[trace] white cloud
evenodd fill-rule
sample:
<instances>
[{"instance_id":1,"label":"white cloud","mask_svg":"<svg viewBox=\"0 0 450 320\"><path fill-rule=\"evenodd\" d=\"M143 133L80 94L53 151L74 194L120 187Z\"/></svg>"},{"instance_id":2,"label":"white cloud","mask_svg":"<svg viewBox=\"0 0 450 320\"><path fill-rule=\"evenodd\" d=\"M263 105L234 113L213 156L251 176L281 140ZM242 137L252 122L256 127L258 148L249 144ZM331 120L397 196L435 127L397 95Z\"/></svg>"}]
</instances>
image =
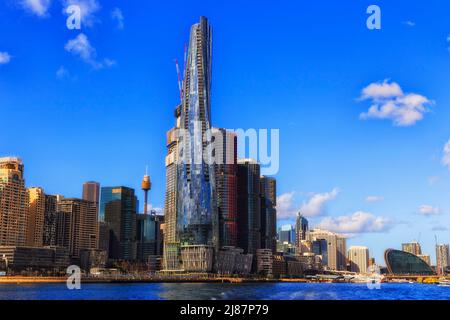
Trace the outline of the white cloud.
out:
<instances>
[{"instance_id":1,"label":"white cloud","mask_svg":"<svg viewBox=\"0 0 450 320\"><path fill-rule=\"evenodd\" d=\"M277 197L277 218L282 219L286 219L295 218L298 210L294 207L294 192L290 192L288 193L284 193Z\"/></svg>"},{"instance_id":2,"label":"white cloud","mask_svg":"<svg viewBox=\"0 0 450 320\"><path fill-rule=\"evenodd\" d=\"M101 61L97 61L97 53L94 47L90 43L86 35L81 32L77 37L73 39L68 41L65 46L65 50L80 58L81 60L90 65L95 69L100 69L106 67L111 67L117 63L113 60L106 58Z\"/></svg>"},{"instance_id":3,"label":"white cloud","mask_svg":"<svg viewBox=\"0 0 450 320\"><path fill-rule=\"evenodd\" d=\"M91 27L97 20L94 14L101 9L100 4L95 0L62 0L64 9L63 11L67 16L66 8L72 5L76 5L80 7L81 15L81 22L84 26Z\"/></svg>"},{"instance_id":4,"label":"white cloud","mask_svg":"<svg viewBox=\"0 0 450 320\"><path fill-rule=\"evenodd\" d=\"M442 161L441 159L443 165L449 168L450 168L450 138L445 145L443 149L443 154Z\"/></svg>"},{"instance_id":5,"label":"white cloud","mask_svg":"<svg viewBox=\"0 0 450 320\"><path fill-rule=\"evenodd\" d=\"M410 27L413 27L417 24L413 21L407 20L409 21L405 21L402 23Z\"/></svg>"},{"instance_id":6,"label":"white cloud","mask_svg":"<svg viewBox=\"0 0 450 320\"><path fill-rule=\"evenodd\" d=\"M119 29L123 29L124 27L124 17L122 12L121 9L120 9L116 7L116 9L115 7L111 13L111 18L116 21L118 30Z\"/></svg>"},{"instance_id":7,"label":"white cloud","mask_svg":"<svg viewBox=\"0 0 450 320\"><path fill-rule=\"evenodd\" d=\"M358 211L350 215L340 216L335 218L329 217L325 218L321 221L317 227L321 229L327 230L338 233L349 234L369 233L384 232L389 230L392 226L392 224L390 220L386 218L378 216L378 217L368 212Z\"/></svg>"},{"instance_id":8,"label":"white cloud","mask_svg":"<svg viewBox=\"0 0 450 320\"><path fill-rule=\"evenodd\" d=\"M11 55L7 52L0 52L0 65L4 64L8 64L9 63L11 59Z\"/></svg>"},{"instance_id":9,"label":"white cloud","mask_svg":"<svg viewBox=\"0 0 450 320\"><path fill-rule=\"evenodd\" d=\"M367 196L365 200L365 201L370 203L379 202L384 200L384 197L380 196Z\"/></svg>"},{"instance_id":10,"label":"white cloud","mask_svg":"<svg viewBox=\"0 0 450 320\"><path fill-rule=\"evenodd\" d=\"M69 76L69 72L68 71L64 66L60 66L56 72L56 76L58 79L62 79L68 76Z\"/></svg>"},{"instance_id":11,"label":"white cloud","mask_svg":"<svg viewBox=\"0 0 450 320\"><path fill-rule=\"evenodd\" d=\"M311 217L314 216L323 215L325 207L327 202L331 201L331 200L335 199L339 192L339 189L335 188L330 192L313 194L308 200L302 204L300 208L300 212L305 216Z\"/></svg>"},{"instance_id":12,"label":"white cloud","mask_svg":"<svg viewBox=\"0 0 450 320\"><path fill-rule=\"evenodd\" d=\"M432 186L436 184L439 180L440 179L439 176L431 176L429 177L428 178L428 182L430 186Z\"/></svg>"},{"instance_id":13,"label":"white cloud","mask_svg":"<svg viewBox=\"0 0 450 320\"><path fill-rule=\"evenodd\" d=\"M362 90L361 100L370 100L371 106L368 111L360 114L360 119L368 119L372 118L379 119L389 119L393 121L394 125L401 126L410 126L423 119L425 113L429 112L429 106L433 104L427 97L414 93L404 93L401 88L397 83L385 80L382 82L373 83Z\"/></svg>"},{"instance_id":14,"label":"white cloud","mask_svg":"<svg viewBox=\"0 0 450 320\"><path fill-rule=\"evenodd\" d=\"M40 17L46 17L50 6L51 4L51 0L21 0L20 3L24 9L31 13Z\"/></svg>"},{"instance_id":15,"label":"white cloud","mask_svg":"<svg viewBox=\"0 0 450 320\"><path fill-rule=\"evenodd\" d=\"M156 207L151 204L148 204L147 207L148 211L147 211L149 215L153 209L154 210L157 216L158 215L164 215L164 209L161 207Z\"/></svg>"},{"instance_id":16,"label":"white cloud","mask_svg":"<svg viewBox=\"0 0 450 320\"><path fill-rule=\"evenodd\" d=\"M429 205L421 205L418 210L418 213L425 216L439 215L441 212L440 208Z\"/></svg>"}]
</instances>

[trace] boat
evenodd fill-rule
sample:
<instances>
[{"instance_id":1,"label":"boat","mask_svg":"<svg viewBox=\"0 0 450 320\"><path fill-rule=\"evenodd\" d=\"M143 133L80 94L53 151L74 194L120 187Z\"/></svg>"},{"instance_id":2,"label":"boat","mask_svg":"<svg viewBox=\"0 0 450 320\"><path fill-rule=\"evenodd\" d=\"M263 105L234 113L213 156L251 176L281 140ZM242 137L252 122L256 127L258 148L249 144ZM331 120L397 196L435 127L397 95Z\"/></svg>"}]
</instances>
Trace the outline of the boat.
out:
<instances>
[{"instance_id":1,"label":"boat","mask_svg":"<svg viewBox=\"0 0 450 320\"><path fill-rule=\"evenodd\" d=\"M438 286L445 287L443 286L447 287L450 287L450 280L444 278L440 278L442 279L439 279Z\"/></svg>"}]
</instances>

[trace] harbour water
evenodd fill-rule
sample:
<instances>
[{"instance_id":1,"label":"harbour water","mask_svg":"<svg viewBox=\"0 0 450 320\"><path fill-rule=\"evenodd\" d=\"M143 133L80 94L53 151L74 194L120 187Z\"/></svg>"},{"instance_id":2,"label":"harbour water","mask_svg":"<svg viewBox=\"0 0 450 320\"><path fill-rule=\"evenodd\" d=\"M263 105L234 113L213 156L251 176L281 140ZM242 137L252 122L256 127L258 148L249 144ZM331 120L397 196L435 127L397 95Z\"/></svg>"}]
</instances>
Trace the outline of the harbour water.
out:
<instances>
[{"instance_id":1,"label":"harbour water","mask_svg":"<svg viewBox=\"0 0 450 320\"><path fill-rule=\"evenodd\" d=\"M80 290L68 290L65 284L61 283L46 284L38 283L36 284L0 284L0 300L192 300L251 300L255 299L272 300L450 300L450 287L410 283L382 283L380 289L369 289L366 284L332 283L254 283L232 284L202 283L134 283L82 284Z\"/></svg>"}]
</instances>

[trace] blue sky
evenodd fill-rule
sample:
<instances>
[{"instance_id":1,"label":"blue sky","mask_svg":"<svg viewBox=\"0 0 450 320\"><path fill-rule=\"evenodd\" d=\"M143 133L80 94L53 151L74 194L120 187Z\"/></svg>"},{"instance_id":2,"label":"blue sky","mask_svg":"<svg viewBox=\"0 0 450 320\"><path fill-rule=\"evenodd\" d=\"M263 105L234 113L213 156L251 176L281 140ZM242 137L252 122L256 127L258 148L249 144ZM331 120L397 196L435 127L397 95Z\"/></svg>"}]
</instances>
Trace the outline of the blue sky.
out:
<instances>
[{"instance_id":1,"label":"blue sky","mask_svg":"<svg viewBox=\"0 0 450 320\"><path fill-rule=\"evenodd\" d=\"M432 0L425 3L402 1L338 1L328 3L307 1L169 1L165 2L85 0L8 0L0 2L0 155L16 155L25 159L27 186L42 186L49 193L80 196L82 182L95 179L105 185L125 185L138 189L147 164L153 183L150 199L155 208L163 206L165 177L165 133L173 124L173 110L179 99L174 59L182 60L184 43L188 41L190 27L202 15L207 16L214 28L212 114L214 126L229 128L280 128L280 169L278 175L279 212L285 224L301 208L309 215L311 225L328 226L349 235L348 245L367 245L377 260L382 262L382 252L389 247L398 248L402 242L419 239L425 252L434 256L434 234L441 242L450 243L450 176L443 148L450 138L450 19L450 3ZM81 30L67 30L63 4L80 3L84 12ZM382 30L368 30L366 9L372 3L381 7ZM374 104L371 117L361 117Z\"/></svg>"}]
</instances>

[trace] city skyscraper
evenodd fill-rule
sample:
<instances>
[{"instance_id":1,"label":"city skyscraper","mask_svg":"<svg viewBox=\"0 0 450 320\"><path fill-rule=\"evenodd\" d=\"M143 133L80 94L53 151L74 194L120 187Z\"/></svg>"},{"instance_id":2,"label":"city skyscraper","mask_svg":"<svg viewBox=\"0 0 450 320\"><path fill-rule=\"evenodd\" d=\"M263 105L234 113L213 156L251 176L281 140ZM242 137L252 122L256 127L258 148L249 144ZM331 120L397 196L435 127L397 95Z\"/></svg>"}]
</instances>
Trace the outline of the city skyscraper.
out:
<instances>
[{"instance_id":1,"label":"city skyscraper","mask_svg":"<svg viewBox=\"0 0 450 320\"><path fill-rule=\"evenodd\" d=\"M422 253L421 247L419 243L416 241L408 243L403 243L402 246L402 251L405 251L413 254L417 256L421 255Z\"/></svg>"},{"instance_id":2,"label":"city skyscraper","mask_svg":"<svg viewBox=\"0 0 450 320\"><path fill-rule=\"evenodd\" d=\"M57 220L57 245L60 246L65 247L69 250L69 254L72 259L80 259L80 251L84 249L97 249L97 207L94 202L73 198L65 198L58 201L57 205L58 209Z\"/></svg>"},{"instance_id":3,"label":"city skyscraper","mask_svg":"<svg viewBox=\"0 0 450 320\"><path fill-rule=\"evenodd\" d=\"M214 167L211 160L211 95L212 29L205 17L201 17L199 23L193 25L191 29L182 93L182 104L180 116L180 128L178 140L177 195L178 199L177 206L177 239L182 245L208 245L218 248L218 225L217 208L215 202L215 182Z\"/></svg>"},{"instance_id":4,"label":"city skyscraper","mask_svg":"<svg viewBox=\"0 0 450 320\"><path fill-rule=\"evenodd\" d=\"M136 257L137 246L136 237L136 216L138 205L137 199L135 195L134 189L120 186L116 187L101 187L101 196L100 213L104 218L109 230L109 258L116 260L134 260Z\"/></svg>"},{"instance_id":5,"label":"city skyscraper","mask_svg":"<svg viewBox=\"0 0 450 320\"><path fill-rule=\"evenodd\" d=\"M272 253L276 253L277 241L277 234L276 230L277 224L276 197L276 182L275 178L263 176L260 177L261 207L261 248L266 249L272 250Z\"/></svg>"},{"instance_id":6,"label":"city skyscraper","mask_svg":"<svg viewBox=\"0 0 450 320\"><path fill-rule=\"evenodd\" d=\"M96 203L96 204L98 208L100 193L100 184L97 182L92 181L88 181L83 184L83 186L82 199L88 201Z\"/></svg>"},{"instance_id":7,"label":"city skyscraper","mask_svg":"<svg viewBox=\"0 0 450 320\"><path fill-rule=\"evenodd\" d=\"M215 161L215 180L219 225L219 247L230 246L237 246L237 135L233 132L227 131L221 128L213 128L212 130L214 147L213 154Z\"/></svg>"},{"instance_id":8,"label":"city skyscraper","mask_svg":"<svg viewBox=\"0 0 450 320\"><path fill-rule=\"evenodd\" d=\"M291 225L290 224L286 224L281 226L278 231L278 240L283 243L285 242L291 244L295 243L296 236L296 232L295 228Z\"/></svg>"},{"instance_id":9,"label":"city skyscraper","mask_svg":"<svg viewBox=\"0 0 450 320\"><path fill-rule=\"evenodd\" d=\"M260 166L254 159L238 159L238 185L237 190L238 194L237 198L238 206L238 216L237 220L238 226L238 247L243 248L245 253L256 254L256 250L261 248L261 222L260 177Z\"/></svg>"},{"instance_id":10,"label":"city skyscraper","mask_svg":"<svg viewBox=\"0 0 450 320\"><path fill-rule=\"evenodd\" d=\"M44 216L43 239L43 246L56 246L57 241L56 236L57 238L57 205L59 196L53 195L45 195L45 207Z\"/></svg>"},{"instance_id":11,"label":"city skyscraper","mask_svg":"<svg viewBox=\"0 0 450 320\"><path fill-rule=\"evenodd\" d=\"M24 173L24 166L21 158L10 157L0 158L0 246L22 246L26 245L27 227L27 219L29 203L29 193L25 186Z\"/></svg>"},{"instance_id":12,"label":"city skyscraper","mask_svg":"<svg viewBox=\"0 0 450 320\"><path fill-rule=\"evenodd\" d=\"M43 188L29 188L29 206L27 222L27 238L26 242L27 246L36 247L42 247L43 243L44 226L45 212L46 200Z\"/></svg>"},{"instance_id":13,"label":"city skyscraper","mask_svg":"<svg viewBox=\"0 0 450 320\"><path fill-rule=\"evenodd\" d=\"M353 246L349 248L347 257L350 263L350 267L352 272L362 273L366 273L369 265L369 250L367 247L363 246Z\"/></svg>"},{"instance_id":14,"label":"city skyscraper","mask_svg":"<svg viewBox=\"0 0 450 320\"><path fill-rule=\"evenodd\" d=\"M301 212L298 212L296 220L296 247L300 249L301 244L301 240L302 241L306 240L306 236L308 229L308 220L304 217L302 216Z\"/></svg>"},{"instance_id":15,"label":"city skyscraper","mask_svg":"<svg viewBox=\"0 0 450 320\"><path fill-rule=\"evenodd\" d=\"M180 126L181 104L174 110L174 116L176 120L175 126L167 132L166 139L167 154L165 159L166 175L165 200L164 212L165 218L165 225L164 240L165 246L174 245L176 248L177 238L177 179L178 157L178 130Z\"/></svg>"},{"instance_id":16,"label":"city skyscraper","mask_svg":"<svg viewBox=\"0 0 450 320\"><path fill-rule=\"evenodd\" d=\"M338 234L329 231L318 229L310 229L307 234L307 240L313 242L319 239L325 239L327 242L327 263L326 267L332 270L337 270L342 271L346 269L346 238Z\"/></svg>"},{"instance_id":17,"label":"city skyscraper","mask_svg":"<svg viewBox=\"0 0 450 320\"><path fill-rule=\"evenodd\" d=\"M450 259L449 252L449 245L447 244L436 244L436 270L439 275L441 275L445 273L450 261L448 260Z\"/></svg>"}]
</instances>

